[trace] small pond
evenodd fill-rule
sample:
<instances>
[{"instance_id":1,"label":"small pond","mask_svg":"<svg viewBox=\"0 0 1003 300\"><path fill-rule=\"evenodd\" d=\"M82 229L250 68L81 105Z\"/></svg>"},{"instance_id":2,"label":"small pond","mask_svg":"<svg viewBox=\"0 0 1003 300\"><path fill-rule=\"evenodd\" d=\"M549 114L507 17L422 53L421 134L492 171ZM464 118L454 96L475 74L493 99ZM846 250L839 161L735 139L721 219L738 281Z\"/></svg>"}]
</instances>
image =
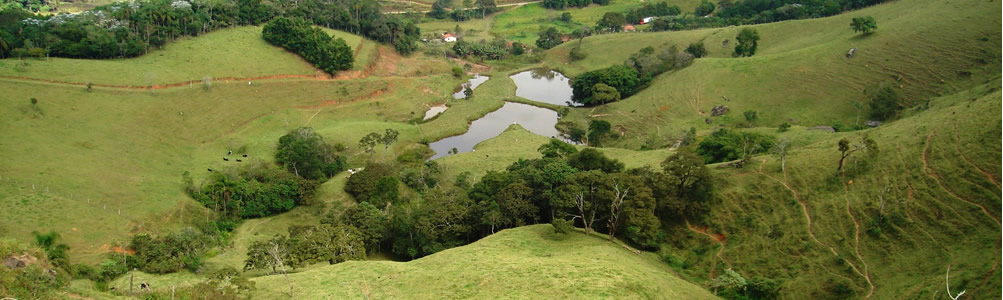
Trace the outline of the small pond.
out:
<instances>
[{"instance_id":1,"label":"small pond","mask_svg":"<svg viewBox=\"0 0 1003 300\"><path fill-rule=\"evenodd\" d=\"M423 120L428 120L432 118L445 111L448 107L443 104L442 104L430 107L428 111L427 110L425 114Z\"/></svg>"},{"instance_id":2,"label":"small pond","mask_svg":"<svg viewBox=\"0 0 1003 300\"><path fill-rule=\"evenodd\" d=\"M568 101L572 100L572 90L569 78L558 72L547 69L534 69L510 76L517 86L516 95L523 98L539 102L568 106Z\"/></svg>"},{"instance_id":3,"label":"small pond","mask_svg":"<svg viewBox=\"0 0 1003 300\"><path fill-rule=\"evenodd\" d=\"M498 136L510 125L517 124L536 134L547 137L559 137L560 133L555 127L558 120L558 115L555 111L526 104L507 102L502 107L471 123L468 131L461 135L444 138L428 145L436 153L430 160L449 155L450 150L456 148L458 152L471 152L474 146L482 141Z\"/></svg>"},{"instance_id":4,"label":"small pond","mask_svg":"<svg viewBox=\"0 0 1003 300\"><path fill-rule=\"evenodd\" d=\"M480 85L488 80L490 78L487 76L483 76L479 74L474 74L473 78L469 79L467 83L462 84L458 91L453 94L454 99L465 99L464 88L469 85L472 90L477 88Z\"/></svg>"}]
</instances>

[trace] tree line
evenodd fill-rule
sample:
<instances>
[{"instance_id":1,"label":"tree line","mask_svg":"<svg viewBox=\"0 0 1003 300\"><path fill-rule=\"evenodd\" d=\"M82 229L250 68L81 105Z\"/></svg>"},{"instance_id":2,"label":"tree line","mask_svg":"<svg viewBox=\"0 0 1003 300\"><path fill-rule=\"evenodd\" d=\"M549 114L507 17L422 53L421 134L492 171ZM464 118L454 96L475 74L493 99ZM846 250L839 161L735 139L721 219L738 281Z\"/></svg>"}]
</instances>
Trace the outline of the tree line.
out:
<instances>
[{"instance_id":1,"label":"tree line","mask_svg":"<svg viewBox=\"0 0 1003 300\"><path fill-rule=\"evenodd\" d=\"M665 159L658 168L649 167L626 169L622 163L593 148L578 149L555 139L539 148L544 157L515 162L503 171L490 171L477 182L471 182L469 172L458 175L451 185L441 185L439 168L435 162L425 162L427 149L414 149L406 151L391 162L381 163L372 162L349 179L344 189L359 202L341 212L333 211L318 225L291 227L287 233L250 246L245 268L273 270L280 266L296 267L317 262L336 263L340 261L365 258L367 253L389 252L401 258L413 259L472 242L503 229L532 224L549 223L565 233L574 225L588 232L603 232L611 239L620 238L642 249L655 249L662 241L665 230L686 220L700 220L713 204L712 178L702 159L694 153L682 151ZM408 188L416 193L405 192Z\"/></svg>"},{"instance_id":2,"label":"tree line","mask_svg":"<svg viewBox=\"0 0 1003 300\"><path fill-rule=\"evenodd\" d=\"M882 3L888 0L833 0L796 2L769 0L721 0L714 3L705 0L694 10L692 15L660 18L654 21L651 31L682 30L711 27L718 27L767 23L799 19L827 17L847 11Z\"/></svg>"},{"instance_id":3,"label":"tree line","mask_svg":"<svg viewBox=\"0 0 1003 300\"><path fill-rule=\"evenodd\" d=\"M132 2L118 2L102 6L77 14L41 15L13 6L4 6L0 13L0 58L30 56L52 56L82 58L118 58L142 55L174 39L185 36L196 36L222 28L243 25L259 25L279 16L302 18L320 26L352 32L380 42L392 45L403 54L412 53L421 32L411 21L395 15L385 15L380 12L378 2L362 0L315 0L281 1L242 0L234 1L212 0L144 0Z\"/></svg>"},{"instance_id":4,"label":"tree line","mask_svg":"<svg viewBox=\"0 0 1003 300\"><path fill-rule=\"evenodd\" d=\"M573 90L572 101L586 105L599 105L616 101L630 96L640 91L656 76L667 71L683 68L692 64L694 56L688 52L680 51L677 46L662 47L659 51L652 47L643 48L626 60L623 64L586 72L579 75L572 79L571 84Z\"/></svg>"}]
</instances>

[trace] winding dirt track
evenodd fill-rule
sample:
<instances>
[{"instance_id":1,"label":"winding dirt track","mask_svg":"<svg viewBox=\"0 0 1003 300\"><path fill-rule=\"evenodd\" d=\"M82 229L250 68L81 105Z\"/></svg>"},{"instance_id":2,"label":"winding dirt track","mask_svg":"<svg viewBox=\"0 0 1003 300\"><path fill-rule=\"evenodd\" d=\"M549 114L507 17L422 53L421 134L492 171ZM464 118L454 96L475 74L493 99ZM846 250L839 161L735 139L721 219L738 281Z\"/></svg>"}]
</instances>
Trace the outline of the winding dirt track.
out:
<instances>
[{"instance_id":1,"label":"winding dirt track","mask_svg":"<svg viewBox=\"0 0 1003 300\"><path fill-rule=\"evenodd\" d=\"M762 159L759 169L760 174L777 182L789 190L801 206L805 217L807 221L807 227L809 235L815 243L829 249L831 253L838 257L840 256L834 247L825 244L818 239L815 235L812 228L812 221L806 203L798 196L797 192L784 181L782 181L762 171L762 169L767 159ZM850 266L853 271L865 279L873 291L873 285L867 275L859 270L855 264L845 259L846 264Z\"/></svg>"},{"instance_id":2,"label":"winding dirt track","mask_svg":"<svg viewBox=\"0 0 1003 300\"><path fill-rule=\"evenodd\" d=\"M722 255L725 248L725 242L727 238L724 234L720 233L714 235L707 232L707 226L698 229L692 226L687 218L685 222L688 229L694 232L708 237L721 245L721 246L716 254L717 257L722 261L730 268L732 267L729 261L726 260ZM714 278L714 271L716 268L717 261L713 261L715 262L712 264L708 278Z\"/></svg>"},{"instance_id":3,"label":"winding dirt track","mask_svg":"<svg viewBox=\"0 0 1003 300\"><path fill-rule=\"evenodd\" d=\"M872 296L875 288L869 276L868 266L859 251L860 239L860 225L852 212L848 195L849 195L848 188L848 183L845 177L845 169L841 174L844 191L844 199L846 203L846 210L854 224L855 228L855 241L854 248L857 259L859 260L863 267L863 275L869 286L869 292L865 298L868 299Z\"/></svg>"}]
</instances>

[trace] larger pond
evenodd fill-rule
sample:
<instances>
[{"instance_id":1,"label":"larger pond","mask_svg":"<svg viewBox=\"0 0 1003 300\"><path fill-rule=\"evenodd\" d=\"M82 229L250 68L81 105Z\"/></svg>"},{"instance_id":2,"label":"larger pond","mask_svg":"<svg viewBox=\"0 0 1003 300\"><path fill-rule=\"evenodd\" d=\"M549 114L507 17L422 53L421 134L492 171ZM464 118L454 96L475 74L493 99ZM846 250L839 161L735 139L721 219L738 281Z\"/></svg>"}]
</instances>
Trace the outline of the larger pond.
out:
<instances>
[{"instance_id":1,"label":"larger pond","mask_svg":"<svg viewBox=\"0 0 1003 300\"><path fill-rule=\"evenodd\" d=\"M555 127L558 120L558 115L555 111L519 103L506 102L502 107L472 122L467 132L461 135L449 137L429 144L436 154L430 159L436 159L454 153L470 152L476 144L499 135L508 127L513 124L517 124L536 134L547 137L559 137L560 133ZM452 152L455 147L456 151Z\"/></svg>"},{"instance_id":2,"label":"larger pond","mask_svg":"<svg viewBox=\"0 0 1003 300\"><path fill-rule=\"evenodd\" d=\"M516 95L520 97L535 101L557 105L574 106L569 104L572 98L572 90L569 78L558 72L547 69L535 69L526 71L510 76L517 86Z\"/></svg>"}]
</instances>

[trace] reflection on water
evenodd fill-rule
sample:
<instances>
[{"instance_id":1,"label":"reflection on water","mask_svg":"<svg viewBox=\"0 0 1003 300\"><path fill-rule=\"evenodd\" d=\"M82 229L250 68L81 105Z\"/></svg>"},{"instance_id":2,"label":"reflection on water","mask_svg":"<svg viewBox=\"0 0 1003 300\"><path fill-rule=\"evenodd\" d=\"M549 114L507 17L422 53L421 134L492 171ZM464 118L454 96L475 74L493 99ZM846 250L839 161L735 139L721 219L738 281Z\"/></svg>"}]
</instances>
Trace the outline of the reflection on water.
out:
<instances>
[{"instance_id":1,"label":"reflection on water","mask_svg":"<svg viewBox=\"0 0 1003 300\"><path fill-rule=\"evenodd\" d=\"M557 137L561 135L555 127L558 120L558 114L554 111L525 104L506 102L502 107L471 123L468 131L462 135L450 137L428 144L436 153L431 159L447 156L454 147L459 153L472 151L474 146L482 141L498 136L510 125L517 124L536 134L547 137Z\"/></svg>"},{"instance_id":2,"label":"reflection on water","mask_svg":"<svg viewBox=\"0 0 1003 300\"><path fill-rule=\"evenodd\" d=\"M428 120L443 112L448 108L446 105L442 104L443 105L438 105L430 107L428 111L427 110L425 114L423 120Z\"/></svg>"},{"instance_id":3,"label":"reflection on water","mask_svg":"<svg viewBox=\"0 0 1003 300\"><path fill-rule=\"evenodd\" d=\"M490 78L487 76L483 76L479 74L475 74L473 78L469 79L468 82L463 84L458 91L453 94L454 99L465 99L464 88L469 85L472 90L488 80Z\"/></svg>"},{"instance_id":4,"label":"reflection on water","mask_svg":"<svg viewBox=\"0 0 1003 300\"><path fill-rule=\"evenodd\" d=\"M516 95L520 97L535 101L540 102L558 105L569 105L568 103L572 98L572 89L570 85L570 79L558 72L548 69L534 69L510 76L517 86Z\"/></svg>"}]
</instances>

